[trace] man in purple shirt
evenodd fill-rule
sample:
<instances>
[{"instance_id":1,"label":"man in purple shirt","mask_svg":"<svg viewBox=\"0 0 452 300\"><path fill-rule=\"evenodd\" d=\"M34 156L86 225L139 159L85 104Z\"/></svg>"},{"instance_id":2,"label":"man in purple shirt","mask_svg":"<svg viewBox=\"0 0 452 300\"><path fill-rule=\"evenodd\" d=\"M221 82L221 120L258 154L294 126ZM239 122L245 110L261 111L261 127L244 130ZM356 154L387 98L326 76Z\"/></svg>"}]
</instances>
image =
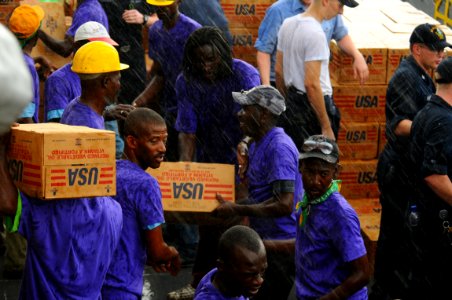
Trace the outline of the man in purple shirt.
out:
<instances>
[{"instance_id":1,"label":"man in purple shirt","mask_svg":"<svg viewBox=\"0 0 452 300\"><path fill-rule=\"evenodd\" d=\"M163 240L161 226L164 222L160 188L155 178L144 171L148 168L158 168L164 159L168 134L164 119L154 111L147 108L138 108L129 114L124 125L124 135L125 141L124 160L117 160L117 194L115 198L122 207L124 224L120 242L108 271L102 290L102 298L107 299L141 299L143 284L143 274L145 264L152 265L156 271L169 271L172 275L176 275L180 268L180 262L179 255L176 249L167 245Z\"/></svg>"},{"instance_id":2,"label":"man in purple shirt","mask_svg":"<svg viewBox=\"0 0 452 300\"><path fill-rule=\"evenodd\" d=\"M212 270L203 277L198 286L195 293L194 300L246 300L250 297L256 295L264 280L264 274L267 267L266 251L262 241L258 234L250 228L245 226L237 225L227 230L221 237L219 241L217 267Z\"/></svg>"},{"instance_id":3,"label":"man in purple shirt","mask_svg":"<svg viewBox=\"0 0 452 300\"><path fill-rule=\"evenodd\" d=\"M293 209L294 205L300 198L302 191L301 177L298 168L298 150L290 137L285 133L283 129L275 126L279 117L286 107L284 98L274 86L262 85L247 91L233 93L234 100L242 106L242 110L238 114L239 123L243 134L251 137L254 142L249 146L249 163L246 175L248 182L248 190L249 198L238 203L224 201L220 194L217 197L221 204L213 213L223 216L232 216L236 215L249 216L250 226L261 236L267 249L268 267L266 274L266 280L259 292L253 299L287 299L293 284L295 274L294 263L294 257L286 249L278 249L275 245L282 241L294 239L296 234L296 223Z\"/></svg>"},{"instance_id":4,"label":"man in purple shirt","mask_svg":"<svg viewBox=\"0 0 452 300\"><path fill-rule=\"evenodd\" d=\"M108 43L101 41L94 41L86 44L80 48L75 54L71 70L80 77L81 83L81 96L71 101L65 109L61 119L61 123L71 125L81 125L93 128L104 129L104 123L103 114L105 107L109 104L114 104L121 86L120 81L120 71L128 68L128 66L119 62L119 55L116 49Z\"/></svg>"},{"instance_id":5,"label":"man in purple shirt","mask_svg":"<svg viewBox=\"0 0 452 300\"><path fill-rule=\"evenodd\" d=\"M18 123L39 123L39 105L40 101L39 82L39 77L35 65L35 61L31 56L31 52L37 43L38 37L37 33L41 25L41 23L44 17L44 12L40 6L32 6L24 4L19 6L13 10L10 19L9 17L8 27L16 36L22 48L24 58L32 77L33 98L30 104L25 109L19 117Z\"/></svg>"},{"instance_id":6,"label":"man in purple shirt","mask_svg":"<svg viewBox=\"0 0 452 300\"><path fill-rule=\"evenodd\" d=\"M260 83L259 75L256 69L244 61L233 59L229 44L220 29L213 27L202 27L193 32L188 39L185 46L183 61L183 72L176 81L176 93L178 101L178 112L175 127L179 134L179 157L181 161L190 161L235 164L237 160L235 150L241 138L241 133L235 116L241 107L232 100L232 92L252 88ZM194 289L202 277L215 266L216 254L216 247L219 238L226 228L222 226L199 226L200 240L193 270L194 279L191 285L187 286L189 296L193 297ZM168 294L168 299L181 299L178 291Z\"/></svg>"},{"instance_id":7,"label":"man in purple shirt","mask_svg":"<svg viewBox=\"0 0 452 300\"><path fill-rule=\"evenodd\" d=\"M65 65L50 75L45 83L45 120L49 122L59 122L64 110L70 101L80 96L81 94L81 88L79 76L71 70L72 62ZM74 38L74 55L80 47L91 41L104 41L114 46L119 46L116 42L111 39L106 28L101 23L90 21L80 26L76 32Z\"/></svg>"},{"instance_id":8,"label":"man in purple shirt","mask_svg":"<svg viewBox=\"0 0 452 300\"><path fill-rule=\"evenodd\" d=\"M295 248L296 278L296 293L298 299L345 299L362 300L367 299L367 285L370 276L366 250L361 234L359 220L354 210L339 192L338 183L335 179L338 172L339 151L336 142L321 135L316 135L308 137L302 146L300 157L301 163L300 170L302 174L304 189L303 199L296 206L298 222Z\"/></svg>"},{"instance_id":9,"label":"man in purple shirt","mask_svg":"<svg viewBox=\"0 0 452 300\"><path fill-rule=\"evenodd\" d=\"M167 157L169 161L178 161L177 146L177 133L174 128L177 112L177 101L175 89L176 81L177 77L182 70L182 62L185 43L192 32L202 26L197 22L180 13L178 9L181 0L173 1L157 1L148 0L149 4L154 5L159 19L154 25L149 28L148 40L149 44L148 56L153 60L152 68L150 72L152 77L151 81L144 91L134 100L134 104L140 106L150 106L160 110L166 121L169 131L168 150Z\"/></svg>"},{"instance_id":10,"label":"man in purple shirt","mask_svg":"<svg viewBox=\"0 0 452 300\"><path fill-rule=\"evenodd\" d=\"M40 29L38 32L38 36L45 44L48 47L56 53L64 57L68 57L74 50L75 45L74 42L75 35L78 28L85 23L89 21L94 21L100 23L106 28L108 33L109 27L108 19L104 10L98 0L79 0L77 3L77 8L73 15L71 27L66 32L64 39L60 41L55 39Z\"/></svg>"}]
</instances>

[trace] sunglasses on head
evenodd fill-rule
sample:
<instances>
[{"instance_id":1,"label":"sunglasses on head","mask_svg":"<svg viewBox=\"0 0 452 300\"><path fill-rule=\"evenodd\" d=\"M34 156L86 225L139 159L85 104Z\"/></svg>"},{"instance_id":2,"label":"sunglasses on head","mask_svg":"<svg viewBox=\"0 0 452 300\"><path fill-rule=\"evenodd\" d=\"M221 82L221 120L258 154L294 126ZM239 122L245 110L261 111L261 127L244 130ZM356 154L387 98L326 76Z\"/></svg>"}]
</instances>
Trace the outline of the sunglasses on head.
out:
<instances>
[{"instance_id":1,"label":"sunglasses on head","mask_svg":"<svg viewBox=\"0 0 452 300\"><path fill-rule=\"evenodd\" d=\"M314 150L319 150L324 154L328 155L332 153L333 151L333 146L331 143L324 141L316 141L308 140L303 144L302 149L305 152L310 152Z\"/></svg>"}]
</instances>

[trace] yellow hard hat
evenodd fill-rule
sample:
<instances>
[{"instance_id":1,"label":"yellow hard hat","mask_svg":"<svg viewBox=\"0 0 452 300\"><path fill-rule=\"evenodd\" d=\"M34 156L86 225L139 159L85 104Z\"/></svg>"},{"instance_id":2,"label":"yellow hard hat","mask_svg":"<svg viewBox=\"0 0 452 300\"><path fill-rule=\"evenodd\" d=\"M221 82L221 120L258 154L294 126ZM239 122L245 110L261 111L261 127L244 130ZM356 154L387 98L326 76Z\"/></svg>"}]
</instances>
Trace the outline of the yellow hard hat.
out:
<instances>
[{"instance_id":1,"label":"yellow hard hat","mask_svg":"<svg viewBox=\"0 0 452 300\"><path fill-rule=\"evenodd\" d=\"M147 0L147 3L151 5L158 6L168 6L174 3L176 1L174 0Z\"/></svg>"},{"instance_id":2,"label":"yellow hard hat","mask_svg":"<svg viewBox=\"0 0 452 300\"><path fill-rule=\"evenodd\" d=\"M74 57L71 69L74 73L85 74L94 74L114 72L129 68L129 65L120 63L118 51L111 45L102 41L92 41L79 48Z\"/></svg>"}]
</instances>

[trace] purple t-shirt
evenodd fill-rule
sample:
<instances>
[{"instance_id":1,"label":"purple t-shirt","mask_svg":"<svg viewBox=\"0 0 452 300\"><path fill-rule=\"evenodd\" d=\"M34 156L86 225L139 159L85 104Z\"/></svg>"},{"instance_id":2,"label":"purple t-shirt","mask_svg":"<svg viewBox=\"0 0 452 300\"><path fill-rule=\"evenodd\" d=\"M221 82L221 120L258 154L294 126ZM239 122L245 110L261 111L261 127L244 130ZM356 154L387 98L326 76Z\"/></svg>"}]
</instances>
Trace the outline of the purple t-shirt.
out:
<instances>
[{"instance_id":1,"label":"purple t-shirt","mask_svg":"<svg viewBox=\"0 0 452 300\"><path fill-rule=\"evenodd\" d=\"M105 129L103 116L100 115L88 106L81 102L80 103L80 98L75 98L70 102L64 110L60 123L70 125L85 126L96 129Z\"/></svg>"},{"instance_id":2,"label":"purple t-shirt","mask_svg":"<svg viewBox=\"0 0 452 300\"><path fill-rule=\"evenodd\" d=\"M109 29L109 25L106 13L105 12L98 0L85 0L82 4L78 6L73 15L72 23L69 29L67 30L66 35L74 37L77 30L81 25L89 21L94 21L102 24L108 31Z\"/></svg>"},{"instance_id":3,"label":"purple t-shirt","mask_svg":"<svg viewBox=\"0 0 452 300\"><path fill-rule=\"evenodd\" d=\"M260 79L258 71L252 65L240 60L234 59L232 66L233 74L228 77L211 84L205 81L199 80L194 80L187 83L182 73L180 74L176 83L176 90L178 101L178 113L175 128L180 132L196 134L197 142L197 147L196 149L198 162L208 162L236 164L236 148L242 136L237 117L237 112L241 109L239 104L234 102L232 96L232 92L244 90L248 90L260 84Z\"/></svg>"},{"instance_id":4,"label":"purple t-shirt","mask_svg":"<svg viewBox=\"0 0 452 300\"><path fill-rule=\"evenodd\" d=\"M72 63L68 63L50 75L45 82L45 121L56 118L61 118L64 110L70 101L80 96L81 92L80 77L71 70Z\"/></svg>"},{"instance_id":5,"label":"purple t-shirt","mask_svg":"<svg viewBox=\"0 0 452 300\"><path fill-rule=\"evenodd\" d=\"M296 276L296 293L298 299L316 299L328 293L343 282L350 274L346 264L351 261L366 255L366 249L361 235L359 220L355 211L339 192L335 192L321 204L311 205L310 212L302 229L298 224L295 250ZM363 288L347 299L354 300L360 300L367 299L367 287ZM297 219L300 218L301 210L297 214Z\"/></svg>"},{"instance_id":6,"label":"purple t-shirt","mask_svg":"<svg viewBox=\"0 0 452 300\"><path fill-rule=\"evenodd\" d=\"M35 67L35 63L33 58L28 55L24 53L24 59L32 77L33 89L33 98L30 104L26 108L20 117L20 118L24 118L31 117L35 123L39 123L39 114L40 94L40 90L39 77ZM35 110L30 110L33 106Z\"/></svg>"},{"instance_id":7,"label":"purple t-shirt","mask_svg":"<svg viewBox=\"0 0 452 300\"><path fill-rule=\"evenodd\" d=\"M213 275L217 272L217 268L215 268L210 271L202 278L195 291L194 300L248 300L248 298L243 296L235 297L225 297L212 283L212 279Z\"/></svg>"},{"instance_id":8,"label":"purple t-shirt","mask_svg":"<svg viewBox=\"0 0 452 300\"><path fill-rule=\"evenodd\" d=\"M22 210L19 227L19 231L26 239L28 244L26 260L20 295L19 299L44 299L48 300L71 299L100 299L102 286L107 270L119 241L122 224L122 215L120 205L110 197L96 197L45 201L29 197L22 194Z\"/></svg>"},{"instance_id":9,"label":"purple t-shirt","mask_svg":"<svg viewBox=\"0 0 452 300\"><path fill-rule=\"evenodd\" d=\"M294 204L301 200L302 186L301 176L298 169L298 158L299 154L297 148L291 138L286 134L282 128L276 127L268 132L259 142L255 142L250 145L249 154L249 164L247 173L248 183L249 197L252 203L261 203L273 197L273 182L282 180L286 181L288 180L293 181L295 186L294 197ZM293 211L291 215L277 218L262 218L250 217L250 226L264 239L291 239L296 237L296 219Z\"/></svg>"},{"instance_id":10,"label":"purple t-shirt","mask_svg":"<svg viewBox=\"0 0 452 300\"><path fill-rule=\"evenodd\" d=\"M168 30L163 27L163 22L159 20L154 25L150 27L148 36L149 46L149 51L148 53L150 58L160 63L165 79L164 97L163 95L163 112L177 112L177 99L175 93L175 86L177 77L182 70L182 63L185 43L192 32L201 27L201 25L195 21L182 14L181 13L174 27Z\"/></svg>"},{"instance_id":11,"label":"purple t-shirt","mask_svg":"<svg viewBox=\"0 0 452 300\"><path fill-rule=\"evenodd\" d=\"M117 160L117 194L115 198L121 206L123 213L123 229L118 247L114 253L114 257L108 271L102 290L102 297L105 299L141 299L143 283L143 273L146 260L146 240L144 234L145 230L151 230L161 225L164 220L160 188L156 180L134 163L127 160Z\"/></svg>"}]
</instances>

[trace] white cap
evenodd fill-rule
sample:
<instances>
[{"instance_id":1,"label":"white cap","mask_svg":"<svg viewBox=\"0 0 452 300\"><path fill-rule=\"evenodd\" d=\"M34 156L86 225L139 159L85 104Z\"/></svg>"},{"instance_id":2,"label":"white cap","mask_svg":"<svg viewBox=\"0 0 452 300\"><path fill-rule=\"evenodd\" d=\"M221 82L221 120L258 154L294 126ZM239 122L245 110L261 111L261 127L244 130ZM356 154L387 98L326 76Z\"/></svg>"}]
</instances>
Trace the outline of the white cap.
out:
<instances>
[{"instance_id":1,"label":"white cap","mask_svg":"<svg viewBox=\"0 0 452 300\"><path fill-rule=\"evenodd\" d=\"M82 40L97 41L103 41L108 43L114 46L119 46L114 40L110 38L110 36L105 27L101 24L92 20L81 25L77 30L74 37L74 43Z\"/></svg>"},{"instance_id":2,"label":"white cap","mask_svg":"<svg viewBox=\"0 0 452 300\"><path fill-rule=\"evenodd\" d=\"M31 101L33 97L33 88L31 74L25 62L22 51L18 43L17 39L7 28L0 24L0 112L0 135L10 130L11 123L17 120L22 111Z\"/></svg>"}]
</instances>

